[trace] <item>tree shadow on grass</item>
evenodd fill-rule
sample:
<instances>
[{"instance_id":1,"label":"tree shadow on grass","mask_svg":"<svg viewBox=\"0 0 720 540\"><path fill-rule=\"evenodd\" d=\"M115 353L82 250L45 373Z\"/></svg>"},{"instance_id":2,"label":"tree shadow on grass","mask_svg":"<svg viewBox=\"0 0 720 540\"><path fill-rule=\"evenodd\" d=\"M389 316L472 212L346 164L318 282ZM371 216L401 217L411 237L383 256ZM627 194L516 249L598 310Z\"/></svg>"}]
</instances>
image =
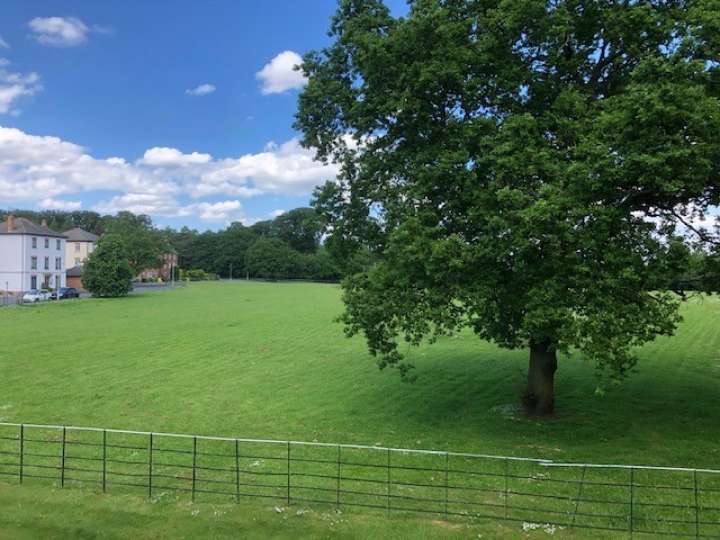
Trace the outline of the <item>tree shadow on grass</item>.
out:
<instances>
[{"instance_id":1,"label":"tree shadow on grass","mask_svg":"<svg viewBox=\"0 0 720 540\"><path fill-rule=\"evenodd\" d=\"M502 452L506 454L569 459L606 460L643 463L706 466L717 466L720 437L720 397L718 377L706 376L664 361L658 363L645 358L639 371L601 397L595 394L596 382L594 367L578 358L562 359L556 379L556 416L543 420L527 418L519 407L519 397L524 381L526 365L526 353L481 350L476 353L427 350L427 354L416 365L416 383L405 383L394 373L383 373L384 378L347 398L347 405L354 409L361 406L391 433L400 434L450 449Z\"/></svg>"}]
</instances>

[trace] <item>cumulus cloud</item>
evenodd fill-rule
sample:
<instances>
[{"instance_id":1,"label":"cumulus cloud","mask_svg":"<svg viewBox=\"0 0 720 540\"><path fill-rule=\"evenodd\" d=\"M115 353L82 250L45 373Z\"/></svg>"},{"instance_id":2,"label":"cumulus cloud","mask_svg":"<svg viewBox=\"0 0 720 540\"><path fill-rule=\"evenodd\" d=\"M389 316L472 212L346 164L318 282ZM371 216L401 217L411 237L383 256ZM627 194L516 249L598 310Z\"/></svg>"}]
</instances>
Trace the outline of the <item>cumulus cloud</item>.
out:
<instances>
[{"instance_id":1,"label":"cumulus cloud","mask_svg":"<svg viewBox=\"0 0 720 540\"><path fill-rule=\"evenodd\" d=\"M190 192L197 196L203 196L218 193L245 195L265 193L300 195L310 193L314 186L337 175L338 170L335 165L326 166L314 160L312 152L301 147L299 141L294 138L280 145L267 145L264 151L256 154L248 154L235 158L219 160L201 174L199 183L190 188Z\"/></svg>"},{"instance_id":2,"label":"cumulus cloud","mask_svg":"<svg viewBox=\"0 0 720 540\"><path fill-rule=\"evenodd\" d=\"M39 202L38 206L43 209L50 210L72 211L79 210L82 206L82 201L73 201L61 200L50 198L46 198Z\"/></svg>"},{"instance_id":3,"label":"cumulus cloud","mask_svg":"<svg viewBox=\"0 0 720 540\"><path fill-rule=\"evenodd\" d=\"M270 216L274 218L274 217L278 217L286 213L286 211L281 209L276 209L270 213Z\"/></svg>"},{"instance_id":4,"label":"cumulus cloud","mask_svg":"<svg viewBox=\"0 0 720 540\"><path fill-rule=\"evenodd\" d=\"M73 17L36 17L29 22L29 27L33 33L33 37L41 44L48 46L61 47L68 47L80 45L87 40L87 36L90 30L80 19Z\"/></svg>"},{"instance_id":5,"label":"cumulus cloud","mask_svg":"<svg viewBox=\"0 0 720 540\"><path fill-rule=\"evenodd\" d=\"M326 166L313 160L312 152L302 148L296 138L279 145L270 145L262 152L215 160L211 155L197 152L184 153L175 148L159 147L148 149L140 159L132 162L117 156L102 159L93 157L83 147L56 137L30 135L18 129L0 127L0 196L4 202L24 202L36 204L39 198L48 208L79 199L78 194L93 192L107 193L106 197L92 209L104 213L113 213L125 210L157 216L172 217L195 216L208 221L226 221L242 219L243 211L239 199L266 194L283 195L308 195L316 185L335 177L338 172L336 166ZM202 201L207 196L213 196L213 202Z\"/></svg>"},{"instance_id":6,"label":"cumulus cloud","mask_svg":"<svg viewBox=\"0 0 720 540\"><path fill-rule=\"evenodd\" d=\"M213 84L205 83L191 89L188 89L184 92L188 95L195 96L202 96L207 95L212 93L217 89Z\"/></svg>"},{"instance_id":7,"label":"cumulus cloud","mask_svg":"<svg viewBox=\"0 0 720 540\"><path fill-rule=\"evenodd\" d=\"M208 154L193 152L190 154L184 154L175 148L161 147L154 147L146 151L139 163L152 166L169 167L185 167L190 165L207 163L212 160L212 156Z\"/></svg>"},{"instance_id":8,"label":"cumulus cloud","mask_svg":"<svg viewBox=\"0 0 720 540\"><path fill-rule=\"evenodd\" d=\"M181 213L181 207L176 198L170 193L145 191L143 192L131 192L113 197L109 200L101 202L94 206L94 210L101 213L112 214L125 210L138 214L146 214L167 217L177 217L183 215L190 215Z\"/></svg>"},{"instance_id":9,"label":"cumulus cloud","mask_svg":"<svg viewBox=\"0 0 720 540\"><path fill-rule=\"evenodd\" d=\"M34 95L39 92L42 88L39 82L40 78L38 74L33 72L28 74L23 74L9 71L5 68L11 63L5 59L0 58L0 114L12 113L14 111L13 107L16 101L23 97Z\"/></svg>"},{"instance_id":10,"label":"cumulus cloud","mask_svg":"<svg viewBox=\"0 0 720 540\"><path fill-rule=\"evenodd\" d=\"M181 212L186 212L192 214L197 214L203 221L219 221L226 222L242 220L244 216L241 202L237 200L227 200L222 202L212 203L204 202L189 205L181 209Z\"/></svg>"},{"instance_id":11,"label":"cumulus cloud","mask_svg":"<svg viewBox=\"0 0 720 540\"><path fill-rule=\"evenodd\" d=\"M5 41L1 35L0 36L0 49L9 49L10 47L10 46L6 40Z\"/></svg>"},{"instance_id":12,"label":"cumulus cloud","mask_svg":"<svg viewBox=\"0 0 720 540\"><path fill-rule=\"evenodd\" d=\"M298 53L291 51L284 51L277 55L256 74L256 78L261 81L261 92L266 95L271 94L278 94L293 89L298 89L303 87L307 81L302 72L294 68L302 63L302 59Z\"/></svg>"}]
</instances>

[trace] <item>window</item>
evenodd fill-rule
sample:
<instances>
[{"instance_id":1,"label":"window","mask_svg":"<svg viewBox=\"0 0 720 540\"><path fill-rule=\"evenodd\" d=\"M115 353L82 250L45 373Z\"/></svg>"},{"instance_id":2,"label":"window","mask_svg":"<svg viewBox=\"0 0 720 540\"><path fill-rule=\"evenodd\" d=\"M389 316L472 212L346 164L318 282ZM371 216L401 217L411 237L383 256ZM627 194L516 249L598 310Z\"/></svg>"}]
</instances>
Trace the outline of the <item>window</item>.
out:
<instances>
[{"instance_id":1,"label":"window","mask_svg":"<svg viewBox=\"0 0 720 540\"><path fill-rule=\"evenodd\" d=\"M49 257L45 256L47 257L44 257L44 268L45 270L49 270Z\"/></svg>"},{"instance_id":2,"label":"window","mask_svg":"<svg viewBox=\"0 0 720 540\"><path fill-rule=\"evenodd\" d=\"M37 258L38 257L35 256L31 257L31 268L32 270L36 270L37 268Z\"/></svg>"},{"instance_id":3,"label":"window","mask_svg":"<svg viewBox=\"0 0 720 540\"><path fill-rule=\"evenodd\" d=\"M57 239L59 240L56 240L56 250L60 250L61 248L61 240Z\"/></svg>"},{"instance_id":4,"label":"window","mask_svg":"<svg viewBox=\"0 0 720 540\"><path fill-rule=\"evenodd\" d=\"M56 257L55 262L55 269L57 270L61 270L62 268L62 261L61 257Z\"/></svg>"},{"instance_id":5,"label":"window","mask_svg":"<svg viewBox=\"0 0 720 540\"><path fill-rule=\"evenodd\" d=\"M79 242L75 242L75 252L80 252L80 247L81 247Z\"/></svg>"},{"instance_id":6,"label":"window","mask_svg":"<svg viewBox=\"0 0 720 540\"><path fill-rule=\"evenodd\" d=\"M32 277L31 275L31 289L37 289L37 276L33 275Z\"/></svg>"},{"instance_id":7,"label":"window","mask_svg":"<svg viewBox=\"0 0 720 540\"><path fill-rule=\"evenodd\" d=\"M35 249L37 248L37 239L36 237L32 237L32 248Z\"/></svg>"},{"instance_id":8,"label":"window","mask_svg":"<svg viewBox=\"0 0 720 540\"><path fill-rule=\"evenodd\" d=\"M46 249L49 248L49 238L45 238L44 241L44 246Z\"/></svg>"},{"instance_id":9,"label":"window","mask_svg":"<svg viewBox=\"0 0 720 540\"><path fill-rule=\"evenodd\" d=\"M81 259L77 257L76 257L74 261L75 261L75 266L79 266L81 263Z\"/></svg>"}]
</instances>

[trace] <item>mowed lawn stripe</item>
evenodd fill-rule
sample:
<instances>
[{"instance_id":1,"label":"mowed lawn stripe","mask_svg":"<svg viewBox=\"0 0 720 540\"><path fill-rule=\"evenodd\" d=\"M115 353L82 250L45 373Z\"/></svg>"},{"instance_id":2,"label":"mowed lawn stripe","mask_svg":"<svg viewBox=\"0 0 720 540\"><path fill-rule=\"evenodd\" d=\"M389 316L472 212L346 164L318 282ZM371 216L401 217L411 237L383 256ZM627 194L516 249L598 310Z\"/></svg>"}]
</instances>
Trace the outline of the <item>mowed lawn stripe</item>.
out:
<instances>
[{"instance_id":1,"label":"mowed lawn stripe","mask_svg":"<svg viewBox=\"0 0 720 540\"><path fill-rule=\"evenodd\" d=\"M618 387L609 387L604 397L597 396L594 367L576 355L561 358L557 381L558 416L542 423L524 418L516 409L525 375L527 352L502 350L467 333L418 348L403 347L418 376L415 384L404 383L394 371L379 372L360 338L347 339L335 318L343 311L338 285L238 282L198 283L170 292L147 293L116 300L82 300L0 310L2 391L0 399L0 417L7 421L41 422L246 437L311 440L483 452L567 460L717 467L720 462L720 332L718 322L720 303L714 298L694 299L682 308L685 320L675 337L662 338L640 350L637 371Z\"/></svg>"}]
</instances>

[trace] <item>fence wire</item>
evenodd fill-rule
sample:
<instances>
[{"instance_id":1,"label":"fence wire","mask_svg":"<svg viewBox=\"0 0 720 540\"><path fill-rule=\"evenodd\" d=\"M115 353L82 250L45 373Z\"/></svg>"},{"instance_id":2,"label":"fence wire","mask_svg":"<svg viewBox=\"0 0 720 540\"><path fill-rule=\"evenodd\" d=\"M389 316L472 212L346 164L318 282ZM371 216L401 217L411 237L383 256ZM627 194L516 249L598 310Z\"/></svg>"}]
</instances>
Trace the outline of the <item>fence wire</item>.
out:
<instances>
[{"instance_id":1,"label":"fence wire","mask_svg":"<svg viewBox=\"0 0 720 540\"><path fill-rule=\"evenodd\" d=\"M720 470L566 463L502 456L293 441L256 440L30 424L0 423L0 480L37 484L90 487L107 492L141 493L154 498L168 493L209 502L238 502L257 499L283 504L306 503L366 508L392 512L416 512L449 518L484 518L492 520L549 524L561 527L625 533L629 536L672 536L692 538L720 538Z\"/></svg>"}]
</instances>

